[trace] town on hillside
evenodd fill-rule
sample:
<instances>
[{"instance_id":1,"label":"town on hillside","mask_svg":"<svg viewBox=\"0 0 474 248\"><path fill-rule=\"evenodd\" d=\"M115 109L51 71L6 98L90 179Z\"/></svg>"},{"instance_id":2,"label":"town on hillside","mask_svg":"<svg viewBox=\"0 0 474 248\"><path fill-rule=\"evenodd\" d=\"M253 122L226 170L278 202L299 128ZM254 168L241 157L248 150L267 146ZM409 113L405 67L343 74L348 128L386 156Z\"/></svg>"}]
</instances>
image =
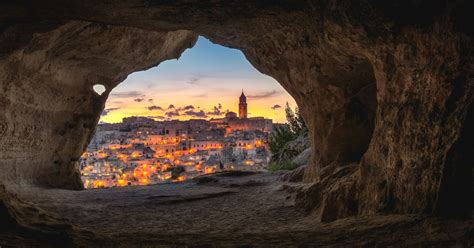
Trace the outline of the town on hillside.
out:
<instances>
[{"instance_id":1,"label":"town on hillside","mask_svg":"<svg viewBox=\"0 0 474 248\"><path fill-rule=\"evenodd\" d=\"M265 170L268 165L270 156L267 141L274 125L271 119L260 117L248 117L246 97L242 91L239 101L239 114L230 111L222 118L206 120L202 119L158 121L145 117L128 117L123 119L122 123L112 124L99 124L87 149L81 158L80 166L84 188L102 188L119 186L158 184L156 183L178 182L198 176L228 170L255 171Z\"/></svg>"}]
</instances>

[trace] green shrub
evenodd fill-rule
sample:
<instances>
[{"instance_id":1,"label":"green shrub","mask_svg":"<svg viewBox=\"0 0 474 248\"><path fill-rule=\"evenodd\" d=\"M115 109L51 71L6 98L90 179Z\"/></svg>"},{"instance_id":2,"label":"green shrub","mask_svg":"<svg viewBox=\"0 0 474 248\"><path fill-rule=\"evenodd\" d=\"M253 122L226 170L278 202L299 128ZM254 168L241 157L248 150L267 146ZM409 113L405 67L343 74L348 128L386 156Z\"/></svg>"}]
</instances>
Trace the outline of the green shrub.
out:
<instances>
[{"instance_id":1,"label":"green shrub","mask_svg":"<svg viewBox=\"0 0 474 248\"><path fill-rule=\"evenodd\" d=\"M300 113L297 107L294 112L291 108L287 102L285 110L288 124L284 126L277 126L274 131L270 135L268 139L269 150L271 151L272 155L272 161L269 166L270 170L293 169L297 167L291 163L291 159L298 155L303 150L295 150L287 146L288 143L295 140L300 136L307 135L308 130Z\"/></svg>"},{"instance_id":2,"label":"green shrub","mask_svg":"<svg viewBox=\"0 0 474 248\"><path fill-rule=\"evenodd\" d=\"M302 134L304 134L308 132L308 130L303 118L300 112L298 107L296 107L294 111L292 110L287 101L285 109L286 117L289 127L290 130L296 137Z\"/></svg>"},{"instance_id":3,"label":"green shrub","mask_svg":"<svg viewBox=\"0 0 474 248\"><path fill-rule=\"evenodd\" d=\"M270 151L274 154L277 154L281 152L286 144L291 141L295 139L296 137L294 133L292 133L290 129L282 126L283 127L276 127L273 133L269 136L268 143Z\"/></svg>"},{"instance_id":4,"label":"green shrub","mask_svg":"<svg viewBox=\"0 0 474 248\"><path fill-rule=\"evenodd\" d=\"M283 160L285 161L277 162L271 162L269 165L269 170L271 171L288 170L292 170L297 168L299 166L295 164L288 160Z\"/></svg>"}]
</instances>

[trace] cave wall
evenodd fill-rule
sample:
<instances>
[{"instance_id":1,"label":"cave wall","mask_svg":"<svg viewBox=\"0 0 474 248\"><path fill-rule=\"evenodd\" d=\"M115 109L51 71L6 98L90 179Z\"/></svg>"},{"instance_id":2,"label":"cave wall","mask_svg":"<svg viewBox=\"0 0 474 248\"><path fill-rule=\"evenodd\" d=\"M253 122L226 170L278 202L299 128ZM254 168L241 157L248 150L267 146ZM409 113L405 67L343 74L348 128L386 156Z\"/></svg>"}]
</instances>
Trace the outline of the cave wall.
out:
<instances>
[{"instance_id":1,"label":"cave wall","mask_svg":"<svg viewBox=\"0 0 474 248\"><path fill-rule=\"evenodd\" d=\"M438 23L427 32L417 32L409 30L401 37L394 41L393 51L373 62L378 88L378 106L374 133L372 141L360 165L359 193L362 213L371 213L379 211L408 213L433 212L437 202L437 192L447 185L442 185L443 170L455 165L448 163L448 153L461 135L461 130L473 97L471 61L466 52L470 50L469 43L464 43L452 33L445 31L449 28ZM461 182L467 179L457 178Z\"/></svg>"},{"instance_id":2,"label":"cave wall","mask_svg":"<svg viewBox=\"0 0 474 248\"><path fill-rule=\"evenodd\" d=\"M467 1L452 3L441 1L387 1L380 3L369 1L248 1L91 1L50 1L38 3L7 4L4 9L0 51L2 93L0 118L3 132L1 149L2 165L1 180L33 182L62 188L80 188L75 162L84 148L103 108L107 93L130 73L156 64L163 60L179 56L184 48L191 46L196 33L202 35L221 45L240 49L258 70L273 77L295 98L308 125L313 146L312 161L305 174L305 182L316 184L302 199L320 199L334 210L324 218L330 220L355 214L392 213L429 213L446 208L455 190L472 184L472 177L455 171L467 171L473 166L462 162L466 160L466 145L459 145L471 132L466 130L468 112L473 99L472 62L472 36L462 23L468 23ZM352 164L358 164L338 187L334 187L334 172ZM91 92L91 86L97 83L105 84L108 90L102 98ZM468 202L460 201L462 209L466 209ZM467 197L467 190L460 197Z\"/></svg>"},{"instance_id":3,"label":"cave wall","mask_svg":"<svg viewBox=\"0 0 474 248\"><path fill-rule=\"evenodd\" d=\"M34 35L27 46L13 52L0 61L0 75L2 88L0 105L2 110L0 114L1 137L0 152L1 181L12 181L18 184L32 184L72 189L82 189L82 184L76 163L88 143L102 111L109 92L131 72L148 68L168 59L179 57L183 50L193 45L196 37L191 31L156 32L144 31L134 28L116 27L77 21L60 24L52 30ZM107 91L100 96L91 89L96 84L106 85Z\"/></svg>"}]
</instances>

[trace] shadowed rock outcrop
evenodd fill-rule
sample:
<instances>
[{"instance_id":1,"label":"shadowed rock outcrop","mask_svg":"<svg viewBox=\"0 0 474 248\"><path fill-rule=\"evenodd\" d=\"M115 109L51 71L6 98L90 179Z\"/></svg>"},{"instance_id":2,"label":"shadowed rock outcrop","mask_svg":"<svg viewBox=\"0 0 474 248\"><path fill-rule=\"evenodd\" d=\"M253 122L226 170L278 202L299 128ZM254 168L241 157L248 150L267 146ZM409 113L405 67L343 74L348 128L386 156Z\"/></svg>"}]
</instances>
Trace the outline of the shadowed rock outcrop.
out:
<instances>
[{"instance_id":1,"label":"shadowed rock outcrop","mask_svg":"<svg viewBox=\"0 0 474 248\"><path fill-rule=\"evenodd\" d=\"M6 2L0 4L0 167L0 184L6 191L0 195L8 213L14 213L18 222L27 225L29 209L15 203L15 195L38 186L80 189L81 185L75 164L90 138L110 91L130 73L157 65L162 61L178 57L184 49L192 46L197 36L202 35L221 45L240 49L258 70L273 77L294 97L307 124L312 142L312 161L305 172L304 181L312 185L300 190L298 201L326 221L357 215L371 215L381 213L414 213L470 214L472 210L472 160L473 140L472 123L473 79L472 34L468 27L471 20L468 1L180 1L63 1L48 0L39 2ZM107 90L101 97L91 90L94 84L104 84ZM313 199L327 199L325 205Z\"/></svg>"},{"instance_id":2,"label":"shadowed rock outcrop","mask_svg":"<svg viewBox=\"0 0 474 248\"><path fill-rule=\"evenodd\" d=\"M2 180L31 183L79 190L82 186L75 163L80 157L88 143L102 111L109 92L131 72L152 67L162 61L178 57L184 49L193 45L196 36L188 31L162 32L153 32L130 28L118 27L74 21L61 25L50 31L36 34L29 42L28 46L12 52L0 62L2 86L0 106L3 110L0 117L2 136L1 155L3 173L0 174ZM97 84L105 85L106 91L101 95L96 94L91 87Z\"/></svg>"}]
</instances>

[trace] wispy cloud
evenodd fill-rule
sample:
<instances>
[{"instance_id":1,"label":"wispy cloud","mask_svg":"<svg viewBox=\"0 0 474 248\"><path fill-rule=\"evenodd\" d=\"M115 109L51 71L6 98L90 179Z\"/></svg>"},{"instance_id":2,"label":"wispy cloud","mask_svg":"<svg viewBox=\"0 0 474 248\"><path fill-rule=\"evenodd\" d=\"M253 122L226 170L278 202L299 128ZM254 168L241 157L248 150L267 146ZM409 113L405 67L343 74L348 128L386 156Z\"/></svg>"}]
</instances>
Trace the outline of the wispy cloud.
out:
<instances>
[{"instance_id":1,"label":"wispy cloud","mask_svg":"<svg viewBox=\"0 0 474 248\"><path fill-rule=\"evenodd\" d=\"M202 78L203 77L199 77L195 76L197 77L192 77L186 82L189 84L193 85L198 83L198 80L199 82Z\"/></svg>"},{"instance_id":2,"label":"wispy cloud","mask_svg":"<svg viewBox=\"0 0 474 248\"><path fill-rule=\"evenodd\" d=\"M143 98L135 98L134 101L137 102L142 102L146 100Z\"/></svg>"},{"instance_id":3,"label":"wispy cloud","mask_svg":"<svg viewBox=\"0 0 474 248\"><path fill-rule=\"evenodd\" d=\"M144 95L144 94L138 91L127 91L123 92L117 92L110 94L113 96L121 98L125 98L132 97L136 98L143 97Z\"/></svg>"},{"instance_id":4,"label":"wispy cloud","mask_svg":"<svg viewBox=\"0 0 474 248\"><path fill-rule=\"evenodd\" d=\"M147 109L151 111L156 110L165 110L161 107L156 105L151 105L153 106L148 106Z\"/></svg>"},{"instance_id":5,"label":"wispy cloud","mask_svg":"<svg viewBox=\"0 0 474 248\"><path fill-rule=\"evenodd\" d=\"M274 110L281 108L281 105L277 104L274 105L270 108Z\"/></svg>"},{"instance_id":6,"label":"wispy cloud","mask_svg":"<svg viewBox=\"0 0 474 248\"><path fill-rule=\"evenodd\" d=\"M214 106L212 111L207 112L208 115L219 116L224 114L225 113L221 111L222 107L222 105L220 103L216 106Z\"/></svg>"},{"instance_id":7,"label":"wispy cloud","mask_svg":"<svg viewBox=\"0 0 474 248\"><path fill-rule=\"evenodd\" d=\"M107 108L109 109L104 109L101 114L101 116L105 116L109 114L111 112L119 109L121 108Z\"/></svg>"},{"instance_id":8,"label":"wispy cloud","mask_svg":"<svg viewBox=\"0 0 474 248\"><path fill-rule=\"evenodd\" d=\"M188 105L186 106L177 108L177 111L181 111L192 110L196 108L192 105Z\"/></svg>"},{"instance_id":9,"label":"wispy cloud","mask_svg":"<svg viewBox=\"0 0 474 248\"><path fill-rule=\"evenodd\" d=\"M196 107L193 105L188 105L181 107L175 106L174 104L170 104L167 108L163 108L161 107L156 105L148 106L147 109L151 111L153 110L157 110L166 111L164 114L165 117L170 118L181 116L187 116L201 118L208 118L210 115L215 116L220 116L226 113L222 111L222 105L223 104L219 103L217 105L213 107L212 111L210 111L206 112L204 109L200 109L200 107Z\"/></svg>"},{"instance_id":10,"label":"wispy cloud","mask_svg":"<svg viewBox=\"0 0 474 248\"><path fill-rule=\"evenodd\" d=\"M175 111L169 111L164 114L169 118L171 118L175 116L180 116L180 113L178 111L174 110Z\"/></svg>"},{"instance_id":11,"label":"wispy cloud","mask_svg":"<svg viewBox=\"0 0 474 248\"><path fill-rule=\"evenodd\" d=\"M257 99L261 99L270 98L281 94L282 92L274 90L271 91L265 92L264 92L257 94L253 95L249 95L247 96L248 98Z\"/></svg>"},{"instance_id":12,"label":"wispy cloud","mask_svg":"<svg viewBox=\"0 0 474 248\"><path fill-rule=\"evenodd\" d=\"M191 97L198 98L204 98L208 97L208 94L206 93L201 93L203 94L199 94L191 96Z\"/></svg>"},{"instance_id":13,"label":"wispy cloud","mask_svg":"<svg viewBox=\"0 0 474 248\"><path fill-rule=\"evenodd\" d=\"M203 118L207 118L207 117L206 113L202 110L198 111L190 110L184 113L184 115L195 117Z\"/></svg>"},{"instance_id":14,"label":"wispy cloud","mask_svg":"<svg viewBox=\"0 0 474 248\"><path fill-rule=\"evenodd\" d=\"M205 82L200 82L204 79L208 78L212 78L215 76L213 75L207 75L209 74L202 72L204 73L195 73L192 75L190 77L186 82L187 84L196 85L200 85L204 83Z\"/></svg>"}]
</instances>

